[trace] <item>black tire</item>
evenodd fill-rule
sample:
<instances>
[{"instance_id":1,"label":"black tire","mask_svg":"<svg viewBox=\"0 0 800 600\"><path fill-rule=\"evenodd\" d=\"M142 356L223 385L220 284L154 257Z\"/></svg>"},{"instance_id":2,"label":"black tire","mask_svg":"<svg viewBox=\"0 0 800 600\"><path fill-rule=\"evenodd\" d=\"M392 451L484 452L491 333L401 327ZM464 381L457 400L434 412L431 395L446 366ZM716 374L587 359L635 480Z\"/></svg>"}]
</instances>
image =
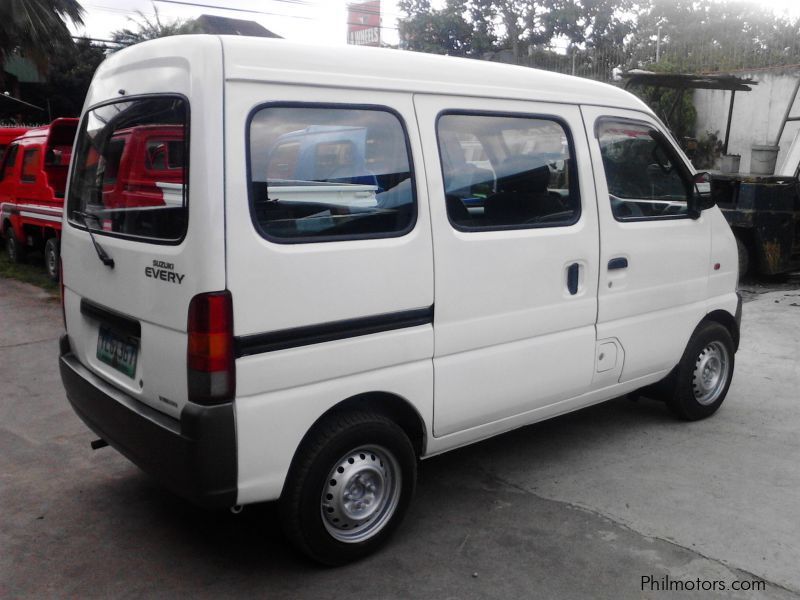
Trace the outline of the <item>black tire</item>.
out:
<instances>
[{"instance_id":1,"label":"black tire","mask_svg":"<svg viewBox=\"0 0 800 600\"><path fill-rule=\"evenodd\" d=\"M696 329L689 342L681 360L669 379L668 392L665 398L667 405L676 416L684 420L694 421L708 417L718 410L724 400L730 386L734 370L735 354L733 341L729 331L717 322L705 322ZM715 373L719 373L718 380Z\"/></svg>"},{"instance_id":2,"label":"black tire","mask_svg":"<svg viewBox=\"0 0 800 600\"><path fill-rule=\"evenodd\" d=\"M736 237L738 256L738 275L739 281L743 280L748 273L750 266L750 252L746 244L738 237Z\"/></svg>"},{"instance_id":3,"label":"black tire","mask_svg":"<svg viewBox=\"0 0 800 600\"><path fill-rule=\"evenodd\" d=\"M16 236L12 227L8 227L6 231L6 238L5 243L8 256L12 263L24 263L26 254L24 246L22 246Z\"/></svg>"},{"instance_id":4,"label":"black tire","mask_svg":"<svg viewBox=\"0 0 800 600\"><path fill-rule=\"evenodd\" d=\"M59 248L59 243L57 239L53 237L48 239L45 244L44 251L44 257L46 270L49 278L54 282L58 282L60 277Z\"/></svg>"},{"instance_id":5,"label":"black tire","mask_svg":"<svg viewBox=\"0 0 800 600\"><path fill-rule=\"evenodd\" d=\"M409 438L399 426L385 416L368 412L333 413L314 428L305 440L293 462L280 501L281 519L285 534L298 549L313 560L329 566L343 565L372 553L385 543L400 523L409 506L416 484L417 457ZM351 510L376 510L365 521L350 520ZM347 490L358 496L355 502L350 502ZM370 508L370 500L378 509ZM343 540L347 536L355 536L348 540Z\"/></svg>"}]
</instances>

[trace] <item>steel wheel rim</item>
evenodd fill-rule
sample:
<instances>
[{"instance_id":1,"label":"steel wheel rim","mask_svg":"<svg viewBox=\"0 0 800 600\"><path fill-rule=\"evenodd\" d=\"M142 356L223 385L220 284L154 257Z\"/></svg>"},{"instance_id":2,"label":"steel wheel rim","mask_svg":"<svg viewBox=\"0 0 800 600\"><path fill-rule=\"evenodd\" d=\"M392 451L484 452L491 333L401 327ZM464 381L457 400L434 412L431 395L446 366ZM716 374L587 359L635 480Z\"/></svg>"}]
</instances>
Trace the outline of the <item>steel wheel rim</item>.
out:
<instances>
[{"instance_id":1,"label":"steel wheel rim","mask_svg":"<svg viewBox=\"0 0 800 600\"><path fill-rule=\"evenodd\" d=\"M323 524L330 535L339 542L350 543L363 542L373 537L383 529L392 517L399 503L402 479L399 463L391 452L380 446L362 446L349 451L332 468L323 487L321 498L321 512Z\"/></svg>"},{"instance_id":2,"label":"steel wheel rim","mask_svg":"<svg viewBox=\"0 0 800 600\"><path fill-rule=\"evenodd\" d=\"M693 393L698 403L705 406L712 404L718 400L728 381L730 361L728 351L724 344L718 341L713 341L703 348L697 358L692 378Z\"/></svg>"},{"instance_id":3,"label":"steel wheel rim","mask_svg":"<svg viewBox=\"0 0 800 600\"><path fill-rule=\"evenodd\" d=\"M12 235L13 234L8 234L6 241L6 245L7 253L9 257L12 261L15 261L17 253L16 240Z\"/></svg>"},{"instance_id":4,"label":"steel wheel rim","mask_svg":"<svg viewBox=\"0 0 800 600\"><path fill-rule=\"evenodd\" d=\"M55 277L57 270L57 262L55 256L55 252L50 248L47 253L47 269L49 274L53 277Z\"/></svg>"}]
</instances>

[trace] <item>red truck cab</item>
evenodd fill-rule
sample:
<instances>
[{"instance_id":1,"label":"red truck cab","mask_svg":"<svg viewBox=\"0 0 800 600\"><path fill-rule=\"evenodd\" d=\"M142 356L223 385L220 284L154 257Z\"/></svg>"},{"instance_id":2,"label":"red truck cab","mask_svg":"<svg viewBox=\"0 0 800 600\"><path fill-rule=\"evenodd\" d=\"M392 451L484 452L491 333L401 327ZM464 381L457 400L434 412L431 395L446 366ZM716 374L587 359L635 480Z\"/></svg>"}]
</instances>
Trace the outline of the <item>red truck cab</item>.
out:
<instances>
[{"instance_id":1,"label":"red truck cab","mask_svg":"<svg viewBox=\"0 0 800 600\"><path fill-rule=\"evenodd\" d=\"M129 128L115 133L109 144L109 151L100 170L103 174L102 186L103 204L107 212L145 207L169 206L175 202L182 203L181 191L183 182L185 140L182 126L176 125L149 125ZM90 151L89 163L93 163Z\"/></svg>"},{"instance_id":2,"label":"red truck cab","mask_svg":"<svg viewBox=\"0 0 800 600\"><path fill-rule=\"evenodd\" d=\"M47 126L29 129L9 142L0 164L0 231L5 237L7 251L11 260L17 262L23 261L28 250L32 248L43 248L48 273L53 280L58 280L59 260L59 245L64 197L73 141L77 131L78 119L60 117Z\"/></svg>"},{"instance_id":3,"label":"red truck cab","mask_svg":"<svg viewBox=\"0 0 800 600\"><path fill-rule=\"evenodd\" d=\"M0 163L2 160L6 149L11 142L22 135L30 129L29 127L4 127L0 127Z\"/></svg>"}]
</instances>

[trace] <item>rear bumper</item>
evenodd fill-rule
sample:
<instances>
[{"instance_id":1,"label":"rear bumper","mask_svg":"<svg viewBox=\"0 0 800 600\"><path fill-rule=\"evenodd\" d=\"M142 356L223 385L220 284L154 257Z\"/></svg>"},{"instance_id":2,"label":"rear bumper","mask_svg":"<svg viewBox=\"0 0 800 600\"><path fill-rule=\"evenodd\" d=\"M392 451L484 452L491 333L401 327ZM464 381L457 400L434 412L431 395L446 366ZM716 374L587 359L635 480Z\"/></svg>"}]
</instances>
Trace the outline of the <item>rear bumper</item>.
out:
<instances>
[{"instance_id":1,"label":"rear bumper","mask_svg":"<svg viewBox=\"0 0 800 600\"><path fill-rule=\"evenodd\" d=\"M67 396L74 410L90 429L143 470L157 479L166 487L177 494L205 507L230 507L237 503L237 464L235 419L233 402L209 407L188 403L177 420L155 410L113 387L84 367L69 350L69 343L65 335L61 342L60 372Z\"/></svg>"}]
</instances>

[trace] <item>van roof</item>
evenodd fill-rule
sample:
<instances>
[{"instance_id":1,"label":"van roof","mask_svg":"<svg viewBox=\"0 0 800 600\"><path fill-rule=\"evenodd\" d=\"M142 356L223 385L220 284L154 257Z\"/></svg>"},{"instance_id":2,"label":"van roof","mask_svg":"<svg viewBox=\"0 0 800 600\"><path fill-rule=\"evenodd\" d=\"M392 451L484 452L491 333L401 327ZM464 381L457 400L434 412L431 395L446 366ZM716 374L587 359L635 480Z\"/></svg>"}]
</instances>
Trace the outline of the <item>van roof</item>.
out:
<instances>
[{"instance_id":1,"label":"van roof","mask_svg":"<svg viewBox=\"0 0 800 600\"><path fill-rule=\"evenodd\" d=\"M185 56L191 61L194 45L207 44L208 37L218 37L223 45L226 77L227 81L261 81L365 89L405 91L416 93L436 93L617 107L646 112L652 115L652 111L637 97L615 86L581 78L526 67L469 59L398 50L347 45L337 46L323 46L299 43L286 40L240 36L189 35L164 38L139 44L114 54L112 61L146 59L152 56Z\"/></svg>"}]
</instances>

